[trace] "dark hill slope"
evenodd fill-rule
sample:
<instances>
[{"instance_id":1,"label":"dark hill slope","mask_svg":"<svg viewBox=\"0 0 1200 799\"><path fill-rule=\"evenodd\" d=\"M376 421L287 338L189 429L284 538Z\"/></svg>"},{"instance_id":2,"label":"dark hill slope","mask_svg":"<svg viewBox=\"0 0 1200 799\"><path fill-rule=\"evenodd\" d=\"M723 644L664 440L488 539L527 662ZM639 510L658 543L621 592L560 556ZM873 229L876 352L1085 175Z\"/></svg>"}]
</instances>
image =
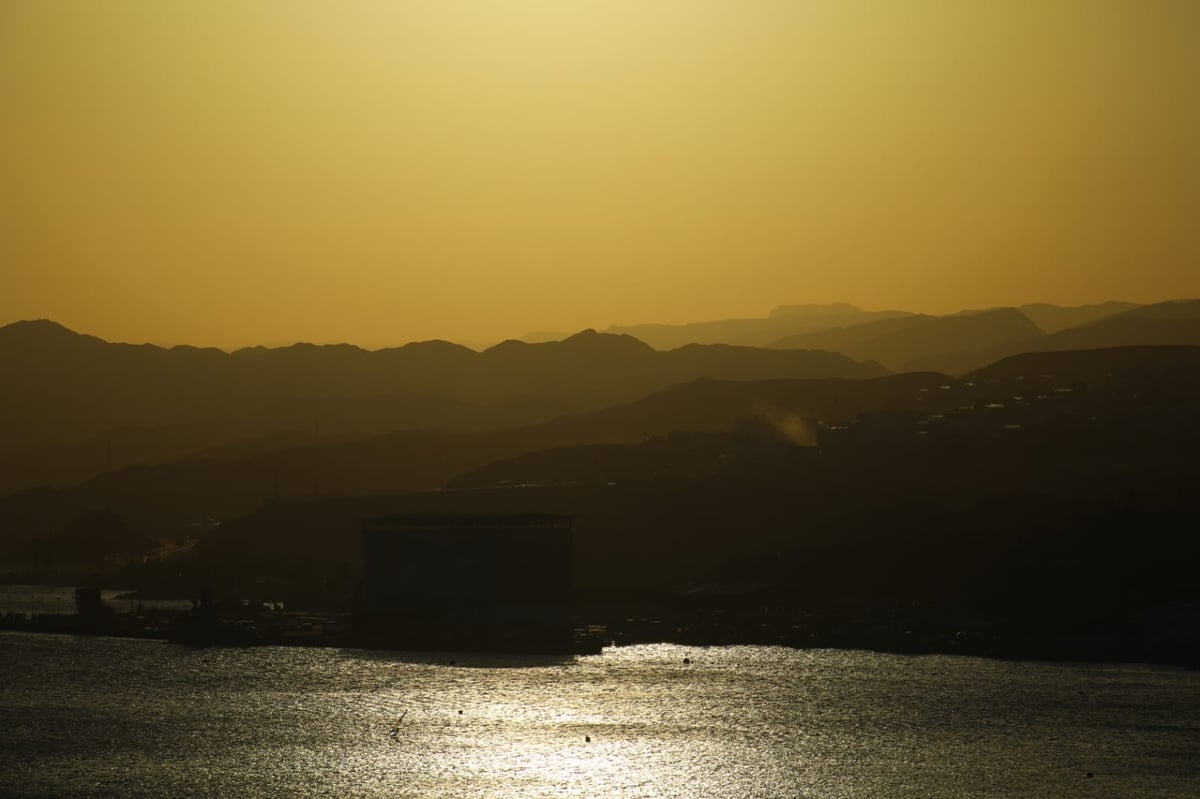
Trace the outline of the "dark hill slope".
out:
<instances>
[{"instance_id":1,"label":"dark hill slope","mask_svg":"<svg viewBox=\"0 0 1200 799\"><path fill-rule=\"evenodd\" d=\"M1089 349L1135 345L1200 345L1200 300L1162 303L1142 307L1080 326L1060 331L1046 338L1037 348L1058 350L1077 349Z\"/></svg>"},{"instance_id":2,"label":"dark hill slope","mask_svg":"<svg viewBox=\"0 0 1200 799\"><path fill-rule=\"evenodd\" d=\"M809 347L819 343L856 358L876 361L895 371L927 370L960 373L988 362L996 351L1006 354L1036 347L1036 342L1045 335L1021 312L1010 307L963 315L938 317L922 316L880 321L860 326L777 340L773 347Z\"/></svg>"},{"instance_id":3,"label":"dark hill slope","mask_svg":"<svg viewBox=\"0 0 1200 799\"><path fill-rule=\"evenodd\" d=\"M243 563L256 554L268 568L279 555L353 560L357 556L359 518L381 512L552 512L576 516L576 583L585 590L632 588L667 590L738 558L763 556L768 564L790 549L796 554L779 573L759 563L728 581L774 583L789 594L829 605L866 596L919 601L972 596L982 577L998 580L989 589L989 599L1012 602L1029 569L1041 576L1039 587L1050 590L1055 576L1069 579L1062 595L1050 591L1043 599L1063 599L1082 586L1095 598L1121 588L1122 565L1147 552L1157 552L1156 566L1176 564L1171 580L1177 589L1189 567L1177 565L1180 553L1143 546L1141 527L1128 527L1099 546L1088 543L1086 526L1072 547L1055 548L1053 561L1043 558L1048 541L1087 517L1122 506L1142 515L1196 510L1191 450L1199 430L1180 437L1151 407L1125 409L1100 396L1097 408L1074 406L1076 411L1100 411L1103 418L1068 434L1031 429L1013 436L982 435L873 446L821 449L745 440L734 434L677 435L636 445L563 448L493 464L500 472L542 469L570 480L422 493L360 502L350 499L314 503L311 507L271 508L226 525L208 541L213 562ZM495 483L483 468L469 484ZM1153 585L1156 574L1143 569L1140 585ZM1103 589L1089 583L1102 575ZM1005 555L1019 546L1020 558Z\"/></svg>"},{"instance_id":4,"label":"dark hill slope","mask_svg":"<svg viewBox=\"0 0 1200 799\"><path fill-rule=\"evenodd\" d=\"M1024 352L1075 350L1089 350L1135 346L1200 345L1200 300L1166 302L1136 307L1117 313L1109 314L1077 326L1059 330L1047 335L994 348L987 353L991 362ZM1095 313L1101 306L1088 306L1083 309ZM1108 310L1121 303L1109 303L1102 307ZM985 364L975 363L971 368L978 368ZM1064 309L1071 311L1082 309Z\"/></svg>"},{"instance_id":5,"label":"dark hill slope","mask_svg":"<svg viewBox=\"0 0 1200 799\"><path fill-rule=\"evenodd\" d=\"M1074 308L1058 308L1054 306L1031 306L1057 330L1049 335L1042 332L1017 309L1001 309L943 317L914 316L825 331L776 341L774 347L815 347L842 352L856 359L870 359L896 371L933 370L962 375L1010 356L1026 352L1094 349L1140 345L1200 345L1200 301L1192 300L1130 307L1124 302ZM1092 317L1092 321L1062 330L1056 327L1069 320Z\"/></svg>"},{"instance_id":6,"label":"dark hill slope","mask_svg":"<svg viewBox=\"0 0 1200 799\"><path fill-rule=\"evenodd\" d=\"M915 314L910 316L879 320L843 327L838 327L805 334L788 336L770 343L771 347L784 349L803 348L817 348L840 352L844 352L855 347L866 345L906 330L927 325L935 321L937 317L924 314Z\"/></svg>"},{"instance_id":7,"label":"dark hill slope","mask_svg":"<svg viewBox=\"0 0 1200 799\"><path fill-rule=\"evenodd\" d=\"M1170 383L1173 379L1200 375L1200 346L1130 346L1082 350L1044 351L1011 356L966 375L964 379L978 383L1031 379L1046 376L1065 387L1076 381L1089 383L1123 379L1149 378Z\"/></svg>"},{"instance_id":8,"label":"dark hill slope","mask_svg":"<svg viewBox=\"0 0 1200 799\"><path fill-rule=\"evenodd\" d=\"M1030 568L1044 590L1066 574L1063 591L1038 594L1031 611L1059 608L1079 588L1090 598L1119 596L1127 564L1146 552L1157 552L1153 566L1175 566L1165 583L1177 587L1194 551L1145 544L1144 515L1195 512L1198 391L1188 392L1173 361L1116 352L1094 382L1037 398L1024 371L961 383L936 375L899 375L873 381L822 381L830 392L801 404L776 406L790 389L702 382L614 409L608 425L593 414L493 436L482 444L476 435L384 437L372 441L309 449L316 477L356 484L396 485L493 454L475 486L505 473L557 478L551 485L440 490L387 497L283 499L254 505L245 517L230 519L204 538L192 566L201 579L207 566L218 581L262 575L281 581L309 575L322 583L354 572L362 516L407 512L549 512L576 515L576 584L585 590L669 590L742 558L782 563L782 572L755 566L721 580L773 584L787 596L831 606L876 595L881 602L951 600L953 607L972 607L981 579L997 578L985 597L1001 610L1024 595ZM856 425L862 436L827 440L819 448L789 446L759 429L660 436L650 424L683 427L676 412L698 402L727 408L726 431L765 395L782 414L843 416L828 407L836 383L839 408L869 407L869 389L892 391L893 409L912 413L878 414L878 421L944 415L925 435L892 436L865 414ZM161 484L200 510L223 499L204 494L206 464ZM566 433L586 429L589 416L597 432L656 433L642 443L573 446ZM1137 513L1099 548L1088 543L1089 518L1118 507ZM225 462L219 473L235 487L257 489L270 479L262 462L246 468ZM109 498L144 505L145 474L123 494L109 485ZM1047 558L1049 540L1079 523L1079 536ZM1128 379L1122 378L1121 360L1147 365ZM1162 575L1146 567L1138 585L1155 585ZM1023 423L1017 431L991 420L1009 415ZM1028 358L1080 358L1080 353L1046 353Z\"/></svg>"},{"instance_id":9,"label":"dark hill slope","mask_svg":"<svg viewBox=\"0 0 1200 799\"><path fill-rule=\"evenodd\" d=\"M1036 303L1019 306L1020 310L1045 332L1051 334L1068 328L1075 327L1137 308L1137 304L1118 301L1110 301L1104 303L1067 307L1043 303Z\"/></svg>"},{"instance_id":10,"label":"dark hill slope","mask_svg":"<svg viewBox=\"0 0 1200 799\"><path fill-rule=\"evenodd\" d=\"M770 352L731 347L659 352L632 338L585 331L563 341L537 344L509 341L480 353L444 342L425 342L371 352L347 345L319 346L300 344L277 349L254 348L229 354L213 349L114 344L72 332L50 321L16 323L0 329L0 371L5 377L5 391L0 392L0 494L42 482L60 483L85 478L108 468L170 459L184 454L288 431L308 431L338 438L406 429L466 430L511 427L632 400L675 383L701 378L750 379L876 376L886 371L874 364L857 364L842 355L822 352Z\"/></svg>"},{"instance_id":11,"label":"dark hill slope","mask_svg":"<svg viewBox=\"0 0 1200 799\"><path fill-rule=\"evenodd\" d=\"M700 431L732 430L738 419L757 416L780 420L799 419L843 420L867 411L907 407L927 392L952 380L944 375L936 373L911 373L866 380L783 380L740 382L705 380L673 387L632 403L599 411L565 416L540 425L535 429L583 443L633 443L648 435L662 435L675 430Z\"/></svg>"},{"instance_id":12,"label":"dark hill slope","mask_svg":"<svg viewBox=\"0 0 1200 799\"><path fill-rule=\"evenodd\" d=\"M765 318L741 318L672 325L668 324L644 324L625 326L611 326L607 332L634 336L658 349L669 350L692 344L727 344L747 346L767 346L770 342L786 336L813 332L839 326L850 326L878 319L909 316L909 312L892 310L878 311L865 311L845 302L826 305L795 305L776 308Z\"/></svg>"},{"instance_id":13,"label":"dark hill slope","mask_svg":"<svg viewBox=\"0 0 1200 799\"><path fill-rule=\"evenodd\" d=\"M399 432L366 439L296 447L248 457L197 460L127 468L64 489L34 489L0 500L0 536L12 543L52 532L79 514L97 508L109 508L142 527L178 526L208 517L225 518L245 513L274 498L391 493L440 487L455 476L491 462L542 449L589 444L621 444L641 442L647 434L661 436L674 430L715 431L734 429L740 419L759 415L774 419L784 428L807 418L849 418L864 410L891 408L919 402L923 392L948 380L943 375L897 375L859 382L841 379L746 382L701 381L673 388L629 404L516 429L467 433Z\"/></svg>"}]
</instances>

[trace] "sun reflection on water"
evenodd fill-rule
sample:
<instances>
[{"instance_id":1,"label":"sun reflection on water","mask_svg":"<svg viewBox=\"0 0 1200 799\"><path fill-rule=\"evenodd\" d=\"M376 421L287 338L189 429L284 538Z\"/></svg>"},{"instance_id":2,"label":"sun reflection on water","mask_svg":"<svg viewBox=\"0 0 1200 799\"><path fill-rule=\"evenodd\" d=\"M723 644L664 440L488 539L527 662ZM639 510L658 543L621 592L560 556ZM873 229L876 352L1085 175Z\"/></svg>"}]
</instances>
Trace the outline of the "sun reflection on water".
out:
<instances>
[{"instance_id":1,"label":"sun reflection on water","mask_svg":"<svg viewBox=\"0 0 1200 799\"><path fill-rule=\"evenodd\" d=\"M46 636L6 636L0 654L0 751L0 795L56 796L439 797L829 797L1092 796L1081 775L1104 772L1104 796L1192 796L1200 774L1187 732L1200 714L1200 685L1185 672L1138 667L1000 663L967 658L908 658L860 652L798 651L751 647L693 650L672 646L628 647L570 661L459 656L452 667L446 655L383 655L349 650L241 649L192 650L118 639L69 640Z\"/></svg>"}]
</instances>

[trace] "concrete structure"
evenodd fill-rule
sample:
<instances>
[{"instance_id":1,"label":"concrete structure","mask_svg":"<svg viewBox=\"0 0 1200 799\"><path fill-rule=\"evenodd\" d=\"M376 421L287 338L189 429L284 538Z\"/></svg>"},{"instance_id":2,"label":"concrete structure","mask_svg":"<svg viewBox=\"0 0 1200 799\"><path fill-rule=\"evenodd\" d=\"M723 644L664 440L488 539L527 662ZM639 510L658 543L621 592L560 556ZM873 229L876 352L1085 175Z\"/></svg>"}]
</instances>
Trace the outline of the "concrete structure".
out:
<instances>
[{"instance_id":1,"label":"concrete structure","mask_svg":"<svg viewBox=\"0 0 1200 799\"><path fill-rule=\"evenodd\" d=\"M363 596L357 627L365 645L403 649L493 650L521 652L570 652L572 648L572 533L570 517L541 514L469 515L436 514L363 519L362 527L364 562Z\"/></svg>"}]
</instances>

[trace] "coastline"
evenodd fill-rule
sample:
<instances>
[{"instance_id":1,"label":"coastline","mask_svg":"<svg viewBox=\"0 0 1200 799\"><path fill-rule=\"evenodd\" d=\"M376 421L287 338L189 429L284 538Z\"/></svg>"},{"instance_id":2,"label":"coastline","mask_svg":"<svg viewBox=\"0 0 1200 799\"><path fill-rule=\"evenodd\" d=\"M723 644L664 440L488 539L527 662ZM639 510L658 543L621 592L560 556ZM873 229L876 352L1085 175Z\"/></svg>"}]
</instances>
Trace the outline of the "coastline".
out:
<instances>
[{"instance_id":1,"label":"coastline","mask_svg":"<svg viewBox=\"0 0 1200 799\"><path fill-rule=\"evenodd\" d=\"M1032 637L1019 641L975 637L917 636L904 634L813 637L803 641L789 641L763 635L702 636L685 634L658 636L631 633L617 625L601 636L595 626L587 630L591 637L577 638L573 652L554 652L486 646L445 649L447 653L485 652L518 655L558 654L568 656L601 654L604 649L647 644L671 644L702 649L736 646L776 646L799 651L812 650L862 651L909 656L944 655L985 658L990 660L1068 663L1111 663L1151 665L1194 670L1200 669L1200 647L1131 646L1126 640L1068 638L1053 640ZM171 635L167 629L134 624L91 624L77 615L43 615L21 620L0 616L0 632L149 639L180 646L250 647L254 646L340 648L384 652L434 651L427 647L379 645L348 632L327 633L323 630L304 630L264 636L232 635L189 639Z\"/></svg>"}]
</instances>

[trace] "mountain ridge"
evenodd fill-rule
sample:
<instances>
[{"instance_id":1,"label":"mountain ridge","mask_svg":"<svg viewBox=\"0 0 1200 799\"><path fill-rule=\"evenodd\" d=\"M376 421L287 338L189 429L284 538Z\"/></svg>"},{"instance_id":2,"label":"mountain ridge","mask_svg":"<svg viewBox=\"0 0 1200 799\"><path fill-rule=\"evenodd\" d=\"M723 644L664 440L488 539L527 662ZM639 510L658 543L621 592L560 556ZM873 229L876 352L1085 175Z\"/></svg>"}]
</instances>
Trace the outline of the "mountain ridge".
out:
<instances>
[{"instance_id":1,"label":"mountain ridge","mask_svg":"<svg viewBox=\"0 0 1200 799\"><path fill-rule=\"evenodd\" d=\"M73 461L66 449L61 473L71 479L130 462L122 430L190 430L194 433L155 442L151 433L139 447L144 457L161 460L247 438L298 429L315 429L334 436L384 433L391 430L507 428L631 400L667 386L701 377L751 379L779 377L871 376L887 373L876 364L859 364L840 354L824 352L784 352L725 347L660 352L631 337L585 330L558 342L531 344L511 340L479 352L438 339L370 352L353 345L296 344L280 348L245 349L229 353L214 349L110 343L48 321L20 322L0 328L0 369L6 376L6 390L0 393L0 493L45 481L61 482L47 456L36 469L37 452L94 442Z\"/></svg>"}]
</instances>

